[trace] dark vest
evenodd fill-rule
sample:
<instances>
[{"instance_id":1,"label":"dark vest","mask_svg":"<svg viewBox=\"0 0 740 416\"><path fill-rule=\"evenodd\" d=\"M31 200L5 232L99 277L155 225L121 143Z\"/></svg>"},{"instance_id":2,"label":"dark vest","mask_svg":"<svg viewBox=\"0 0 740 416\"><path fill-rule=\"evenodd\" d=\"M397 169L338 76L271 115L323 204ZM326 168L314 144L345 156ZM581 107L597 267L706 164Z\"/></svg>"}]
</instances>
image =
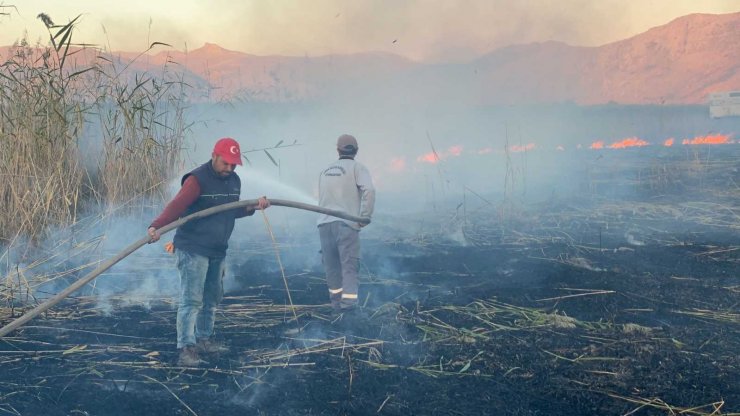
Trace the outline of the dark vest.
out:
<instances>
[{"instance_id":1,"label":"dark vest","mask_svg":"<svg viewBox=\"0 0 740 416\"><path fill-rule=\"evenodd\" d=\"M174 237L174 243L177 249L209 257L225 257L229 239L233 230L238 209L234 209L190 221L178 228ZM181 184L191 175L195 176L199 184L201 193L197 200L186 209L184 216L215 206L239 200L241 188L240 178L234 173L226 177L220 177L213 169L210 161L183 176Z\"/></svg>"}]
</instances>

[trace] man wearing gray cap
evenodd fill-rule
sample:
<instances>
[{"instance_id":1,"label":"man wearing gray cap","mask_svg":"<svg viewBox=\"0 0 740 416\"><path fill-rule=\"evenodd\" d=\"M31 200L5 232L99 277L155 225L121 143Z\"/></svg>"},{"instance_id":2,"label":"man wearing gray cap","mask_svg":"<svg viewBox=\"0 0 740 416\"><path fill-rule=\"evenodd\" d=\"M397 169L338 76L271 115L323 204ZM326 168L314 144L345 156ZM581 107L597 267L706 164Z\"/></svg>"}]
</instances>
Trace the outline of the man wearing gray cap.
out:
<instances>
[{"instance_id":1,"label":"man wearing gray cap","mask_svg":"<svg viewBox=\"0 0 740 416\"><path fill-rule=\"evenodd\" d=\"M317 222L320 236L322 255L333 313L338 314L356 310L358 302L358 290L359 284L358 273L360 253L359 231L365 225L327 215L322 215ZM319 179L319 205L325 208L342 211L352 215L371 218L374 209L375 191L370 174L366 167L354 159L358 151L357 140L352 135L342 134L337 141L338 159L321 172Z\"/></svg>"}]
</instances>

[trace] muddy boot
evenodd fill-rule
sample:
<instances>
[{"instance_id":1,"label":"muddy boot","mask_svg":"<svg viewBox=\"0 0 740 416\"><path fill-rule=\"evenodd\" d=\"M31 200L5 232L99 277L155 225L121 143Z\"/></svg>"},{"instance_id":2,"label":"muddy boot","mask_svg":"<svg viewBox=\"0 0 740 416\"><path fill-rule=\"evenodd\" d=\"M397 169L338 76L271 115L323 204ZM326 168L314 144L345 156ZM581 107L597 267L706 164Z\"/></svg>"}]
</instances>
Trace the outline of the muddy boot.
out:
<instances>
[{"instance_id":1,"label":"muddy boot","mask_svg":"<svg viewBox=\"0 0 740 416\"><path fill-rule=\"evenodd\" d=\"M198 353L194 345L188 345L180 349L180 352L178 360L178 365L186 367L197 367L204 364L207 364L207 362L199 358Z\"/></svg>"},{"instance_id":2,"label":"muddy boot","mask_svg":"<svg viewBox=\"0 0 740 416\"><path fill-rule=\"evenodd\" d=\"M197 352L209 354L217 354L229 352L229 348L222 343L209 338L199 339L195 347L196 347Z\"/></svg>"}]
</instances>

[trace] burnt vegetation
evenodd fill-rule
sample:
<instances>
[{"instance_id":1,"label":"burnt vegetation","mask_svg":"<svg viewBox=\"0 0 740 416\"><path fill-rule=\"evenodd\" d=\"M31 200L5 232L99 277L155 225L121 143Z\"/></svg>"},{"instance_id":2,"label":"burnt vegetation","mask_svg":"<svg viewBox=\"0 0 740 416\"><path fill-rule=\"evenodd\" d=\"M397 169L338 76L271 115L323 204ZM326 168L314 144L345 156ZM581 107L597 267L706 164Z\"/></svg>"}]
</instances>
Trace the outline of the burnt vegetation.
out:
<instances>
[{"instance_id":1,"label":"burnt vegetation","mask_svg":"<svg viewBox=\"0 0 740 416\"><path fill-rule=\"evenodd\" d=\"M581 162L578 196L567 196L554 189L535 202L519 200L528 170L507 166L503 198L479 190L445 208L412 216L378 215L363 236L361 315L332 317L321 267L315 261L306 266L290 259L316 249L316 235L276 228L274 248L256 241L235 242L230 274L236 288L228 293L217 318L218 338L229 346L229 353L205 356L209 363L199 368L178 368L175 346L175 298L157 286L131 293L124 289L103 295L95 284L0 340L0 415L210 415L233 414L286 415L624 414L629 415L740 415L740 237L740 150L734 145L665 150L637 149ZM0 67L0 188L4 211L0 218L2 275L0 325L9 323L98 264L101 254L95 250L107 236L80 238L79 229L110 223L111 213L121 210L150 217L141 201L162 201L167 177L178 165L189 123L183 119L188 88L180 76L166 68L157 76L128 73L127 65L72 41L73 22L59 26L47 15L38 16L49 31L50 47L32 47L22 40ZM100 282L126 279L125 287L162 270L175 271L171 257L139 253ZM75 224L60 242L44 246L49 228L65 226ZM281 147L282 140L272 148L257 149L279 166L268 150ZM94 218L85 216L101 207L104 214ZM100 154L91 163L83 154ZM9 6L0 6L0 15L10 12ZM287 297L281 271L291 292ZM276 263L273 248L284 261Z\"/></svg>"},{"instance_id":2,"label":"burnt vegetation","mask_svg":"<svg viewBox=\"0 0 740 416\"><path fill-rule=\"evenodd\" d=\"M102 311L97 296L79 295L1 340L0 410L9 414L135 414L200 415L245 413L267 415L350 414L493 414L538 415L546 414L725 415L740 413L740 351L738 201L737 149L729 146L706 157L706 146L687 153L677 150L660 159L642 156L646 151L625 152L623 157L584 167L581 196L520 205L515 200L472 203L473 197L449 212L403 218L378 216L363 239L362 315L331 317L321 268L293 266L290 255L315 247L314 235L293 235L284 229L274 233L284 263L276 263L272 247L256 242L239 242L232 248L240 253L230 269L239 289L228 293L217 318L218 338L230 346L227 354L205 356L210 364L196 369L176 366L174 299L153 295L133 301L121 294L110 299L111 308ZM1 310L4 325L28 307L12 300ZM163 258L142 256L136 262L145 270L172 261ZM290 302L279 275L282 264L291 293ZM671 181L660 176L671 168Z\"/></svg>"}]
</instances>

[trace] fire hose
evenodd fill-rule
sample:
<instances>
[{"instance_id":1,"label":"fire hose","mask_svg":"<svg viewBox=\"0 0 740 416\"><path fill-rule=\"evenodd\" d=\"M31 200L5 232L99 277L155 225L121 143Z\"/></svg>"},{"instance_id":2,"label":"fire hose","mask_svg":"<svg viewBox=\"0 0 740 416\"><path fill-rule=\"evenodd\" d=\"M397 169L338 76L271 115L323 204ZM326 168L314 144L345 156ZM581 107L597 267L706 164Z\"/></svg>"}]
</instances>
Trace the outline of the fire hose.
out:
<instances>
[{"instance_id":1,"label":"fire hose","mask_svg":"<svg viewBox=\"0 0 740 416\"><path fill-rule=\"evenodd\" d=\"M0 329L0 337L4 336L31 320L43 312L49 309L94 279L114 265L144 245L151 241L151 237L147 235L123 249L120 253L100 264L97 268L73 283L68 287ZM243 200L220 205L196 212L173 222L157 230L160 236L192 220L209 216L221 212L238 208L256 207L259 200L253 199L251 200ZM269 199L271 206L280 206L300 209L324 214L363 224L370 224L370 218L354 216L341 211L328 209L313 205L281 199Z\"/></svg>"}]
</instances>

